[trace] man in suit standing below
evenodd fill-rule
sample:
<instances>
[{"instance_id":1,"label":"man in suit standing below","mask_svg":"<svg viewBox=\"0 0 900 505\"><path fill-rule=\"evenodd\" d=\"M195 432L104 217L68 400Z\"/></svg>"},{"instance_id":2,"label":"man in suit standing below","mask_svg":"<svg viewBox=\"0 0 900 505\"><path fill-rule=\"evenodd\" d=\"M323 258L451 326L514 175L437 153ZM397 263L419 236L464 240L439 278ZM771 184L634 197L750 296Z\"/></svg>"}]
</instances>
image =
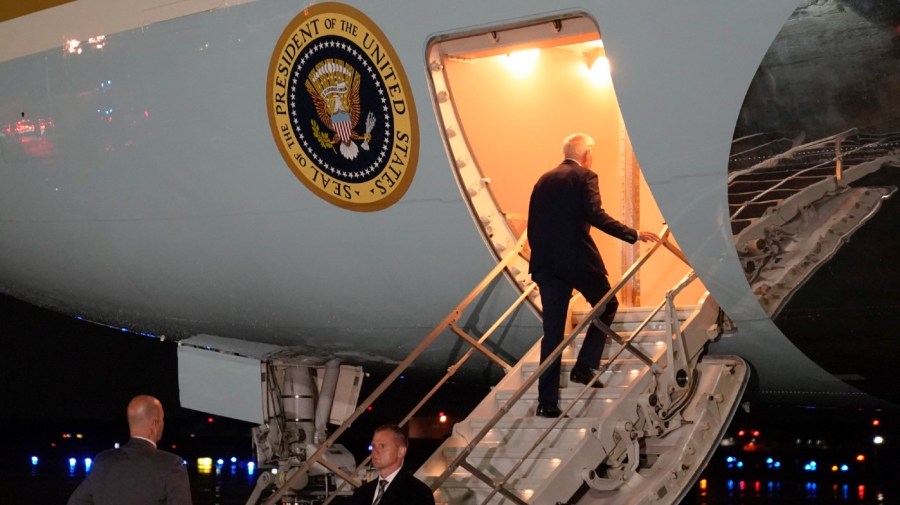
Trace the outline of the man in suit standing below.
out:
<instances>
[{"instance_id":1,"label":"man in suit standing below","mask_svg":"<svg viewBox=\"0 0 900 505\"><path fill-rule=\"evenodd\" d=\"M352 505L434 505L435 501L432 492L428 486L419 480L410 472L402 467L408 446L408 437L402 429L395 425L385 425L376 429L372 441L372 465L379 471L379 477L357 488L351 499Z\"/></svg>"},{"instance_id":2,"label":"man in suit standing below","mask_svg":"<svg viewBox=\"0 0 900 505\"><path fill-rule=\"evenodd\" d=\"M578 290L593 307L611 288L605 267L590 232L592 226L627 243L659 241L654 233L632 229L607 214L601 206L597 174L592 171L594 141L589 135L573 134L565 139L563 145L564 161L541 177L534 187L529 204L528 238L531 248L530 273L539 287L543 308L543 337L541 345L541 362L545 360L563 339L567 309L573 288ZM594 380L607 335L591 324L570 376L571 381L602 388L601 382ZM539 379L539 400L536 415L544 417L558 417L561 413L558 403L561 361L558 357ZM619 302L613 296L598 319L608 326L613 322Z\"/></svg>"},{"instance_id":3,"label":"man in suit standing below","mask_svg":"<svg viewBox=\"0 0 900 505\"><path fill-rule=\"evenodd\" d=\"M122 447L101 452L95 459L91 473L76 489L68 501L68 505L142 505L146 504L191 505L192 501L187 473L181 457L157 449L156 444L161 438L164 426L164 411L159 400L151 396L141 395L133 398L127 406L127 417L131 439Z\"/></svg>"}]
</instances>

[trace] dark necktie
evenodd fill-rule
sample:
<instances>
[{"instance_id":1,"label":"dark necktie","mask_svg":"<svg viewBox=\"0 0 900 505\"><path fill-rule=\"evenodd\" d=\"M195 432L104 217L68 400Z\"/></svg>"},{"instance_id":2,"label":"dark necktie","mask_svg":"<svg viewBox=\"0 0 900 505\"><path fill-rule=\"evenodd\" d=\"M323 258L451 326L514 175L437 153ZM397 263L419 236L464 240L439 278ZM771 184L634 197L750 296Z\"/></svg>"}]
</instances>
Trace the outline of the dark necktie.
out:
<instances>
[{"instance_id":1,"label":"dark necktie","mask_svg":"<svg viewBox=\"0 0 900 505\"><path fill-rule=\"evenodd\" d=\"M384 491L389 481L383 480L379 480L378 486L373 503L373 505L378 505L383 497Z\"/></svg>"}]
</instances>

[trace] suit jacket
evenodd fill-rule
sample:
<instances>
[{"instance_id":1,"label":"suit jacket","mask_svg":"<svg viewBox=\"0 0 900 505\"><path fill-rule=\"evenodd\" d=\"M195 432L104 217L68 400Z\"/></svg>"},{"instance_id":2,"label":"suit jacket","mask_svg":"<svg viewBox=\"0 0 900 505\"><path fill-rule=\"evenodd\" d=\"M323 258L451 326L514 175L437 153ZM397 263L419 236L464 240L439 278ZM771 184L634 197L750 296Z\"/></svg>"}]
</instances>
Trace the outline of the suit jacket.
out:
<instances>
[{"instance_id":1,"label":"suit jacket","mask_svg":"<svg viewBox=\"0 0 900 505\"><path fill-rule=\"evenodd\" d=\"M68 505L155 505L159 504L178 505L191 505L192 501L187 473L181 457L168 452L156 449L150 442L132 437L123 447L102 452L94 460L90 474L76 489L68 501Z\"/></svg>"},{"instance_id":2,"label":"suit jacket","mask_svg":"<svg viewBox=\"0 0 900 505\"><path fill-rule=\"evenodd\" d=\"M559 276L568 277L579 272L591 271L606 274L606 269L595 244L590 235L591 226L629 243L633 243L638 239L637 231L609 216L601 206L597 174L575 162L567 159L561 164L543 175L534 186L529 205L528 224L528 239L531 246L530 271L533 275L546 270Z\"/></svg>"},{"instance_id":3,"label":"suit jacket","mask_svg":"<svg viewBox=\"0 0 900 505\"><path fill-rule=\"evenodd\" d=\"M386 489L379 505L435 505L434 495L429 487L404 468L403 467L394 479ZM356 489L352 496L350 503L354 505L372 505L377 488L379 479L374 479Z\"/></svg>"}]
</instances>

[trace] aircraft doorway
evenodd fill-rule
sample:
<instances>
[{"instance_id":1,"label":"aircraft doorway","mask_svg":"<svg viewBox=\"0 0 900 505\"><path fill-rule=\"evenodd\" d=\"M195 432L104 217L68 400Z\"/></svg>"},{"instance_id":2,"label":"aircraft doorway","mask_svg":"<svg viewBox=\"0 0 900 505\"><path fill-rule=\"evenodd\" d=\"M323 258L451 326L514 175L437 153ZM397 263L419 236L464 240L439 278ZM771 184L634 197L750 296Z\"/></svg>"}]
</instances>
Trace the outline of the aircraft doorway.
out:
<instances>
[{"instance_id":1,"label":"aircraft doorway","mask_svg":"<svg viewBox=\"0 0 900 505\"><path fill-rule=\"evenodd\" d=\"M609 61L596 22L584 15L573 14L474 32L438 36L430 42L427 53L434 100L455 176L488 245L500 259L526 228L528 203L532 187L542 173L561 162L563 138L578 131L591 135L596 141L593 169L597 172L604 209L619 220L635 228L660 231L664 220L643 178L627 134L613 86ZM690 270L672 254L657 254L619 296L622 307L640 306L643 298L654 304ZM648 245L629 245L594 229L593 236L607 265L611 282L615 283ZM689 305L695 305L706 289L696 281L677 301ZM514 269L516 279L521 284L528 274Z\"/></svg>"}]
</instances>

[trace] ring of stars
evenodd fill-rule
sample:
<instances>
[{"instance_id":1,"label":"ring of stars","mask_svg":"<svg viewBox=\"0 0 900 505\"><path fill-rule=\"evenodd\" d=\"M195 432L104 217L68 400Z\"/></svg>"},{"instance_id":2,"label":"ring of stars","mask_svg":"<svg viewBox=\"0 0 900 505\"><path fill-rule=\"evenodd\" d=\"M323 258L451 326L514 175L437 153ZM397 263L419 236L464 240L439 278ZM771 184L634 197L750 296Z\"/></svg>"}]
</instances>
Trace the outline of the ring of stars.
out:
<instances>
[{"instance_id":1,"label":"ring of stars","mask_svg":"<svg viewBox=\"0 0 900 505\"><path fill-rule=\"evenodd\" d=\"M297 86L303 81L301 74L304 66L319 50L337 48L351 56L351 60L356 60L375 84L380 99L385 132L393 132L392 118L385 91L377 73L364 54L351 44L330 40L316 43L310 47L299 59L291 79L290 104L291 121L300 142L306 151L319 167L334 175L348 179L366 179L379 172L388 156L389 145L392 134L384 135L382 143L377 155L372 163L362 171L350 171L342 170L329 164L325 159L319 156L309 143L308 139L300 127L300 119L297 114L296 101Z\"/></svg>"}]
</instances>

